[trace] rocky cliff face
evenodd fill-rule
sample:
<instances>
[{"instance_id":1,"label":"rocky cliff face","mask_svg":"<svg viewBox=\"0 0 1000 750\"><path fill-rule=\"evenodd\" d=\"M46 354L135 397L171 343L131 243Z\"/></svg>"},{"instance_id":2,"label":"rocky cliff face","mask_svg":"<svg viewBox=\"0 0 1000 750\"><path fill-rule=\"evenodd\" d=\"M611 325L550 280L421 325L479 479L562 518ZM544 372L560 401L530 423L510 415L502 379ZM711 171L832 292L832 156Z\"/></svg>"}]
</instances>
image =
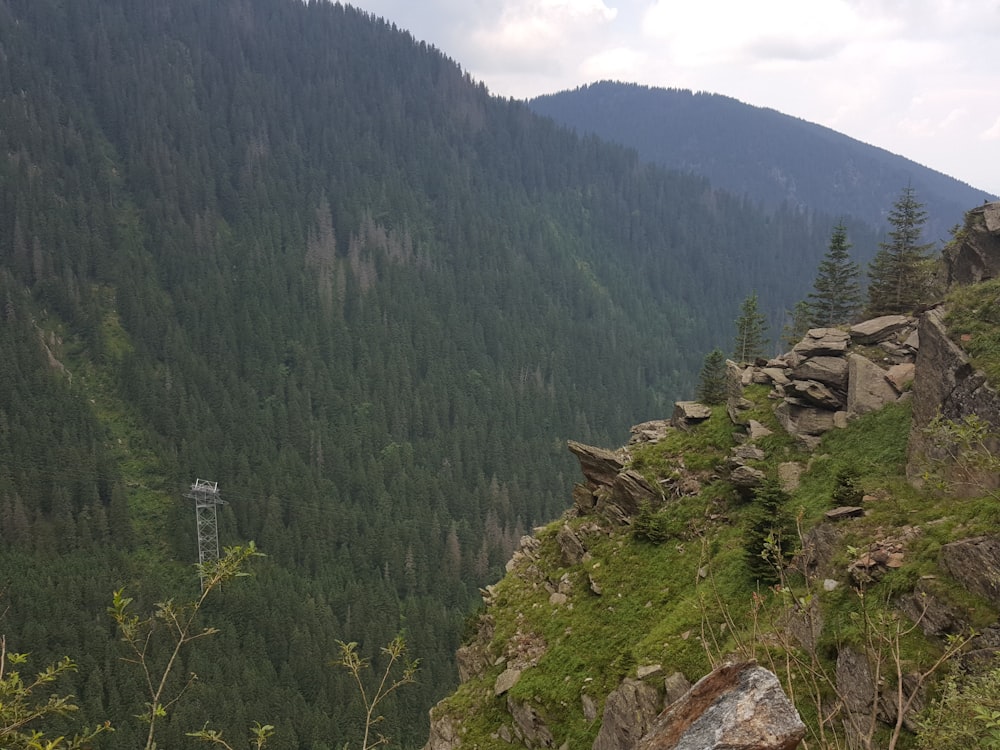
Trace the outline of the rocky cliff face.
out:
<instances>
[{"instance_id":1,"label":"rocky cliff face","mask_svg":"<svg viewBox=\"0 0 1000 750\"><path fill-rule=\"evenodd\" d=\"M1000 429L1000 398L948 334L943 307L935 307L919 317L887 316L842 329L815 329L785 355L747 368L728 363L730 397L724 412L736 442L715 460L705 460L705 447L668 452L669 464L651 473L644 450L667 443L698 446L703 425L720 414L695 402L678 402L671 418L635 426L629 444L613 451L571 442L568 448L579 460L584 480L573 489L573 507L561 520L521 540L501 584L487 588L476 634L458 653L462 685L457 695L433 709L429 749L591 747L596 750L743 748L747 750L790 750L798 745L806 730L773 673L732 657L697 673L690 652L718 650L741 621L705 599L720 596L714 574L737 535L724 536L743 504L774 476L786 492L794 492L812 466L832 459L814 452L827 432L850 429L854 421L896 402L912 402L907 473L919 485L920 468L938 447L926 430L937 415L956 421L973 414ZM833 643L821 598L866 590L902 568L923 548L935 518L907 522L886 508L902 502L883 487L870 496L858 489L855 503L832 508L804 533L786 574L816 583L815 596L775 600L769 647L815 654L833 648L827 689L837 700L820 708L830 712L828 731L840 731L853 745L871 747L873 735L910 730L929 678L914 664L896 664L904 680L896 687L879 675L887 667L874 642ZM909 578L910 590L893 590L882 624L907 617L929 640L931 650L945 648L975 623L979 634L962 642L971 654L993 654L1000 644L995 608L1000 599L996 558L1000 535L959 533L936 552L937 573ZM1000 269L1000 204L972 213L963 241L946 255L948 279L980 281ZM635 564L628 541L655 519L655 538L672 562L659 571L637 569L622 580L610 568ZM614 640L637 620L649 631L639 644L622 643L623 655L588 673L586 650L601 647L594 637ZM986 615L973 616L948 593L950 586L983 603ZM983 491L997 477L980 477L975 482L951 483L957 493ZM683 669L640 656L645 653L671 653L687 666ZM865 521L871 514L898 519L893 525ZM553 679L553 662L567 669L562 679ZM594 618L604 621L592 633L588 629ZM668 628L659 621L673 618L680 622ZM687 554L701 544L702 556ZM956 530L980 528L964 522Z\"/></svg>"}]
</instances>

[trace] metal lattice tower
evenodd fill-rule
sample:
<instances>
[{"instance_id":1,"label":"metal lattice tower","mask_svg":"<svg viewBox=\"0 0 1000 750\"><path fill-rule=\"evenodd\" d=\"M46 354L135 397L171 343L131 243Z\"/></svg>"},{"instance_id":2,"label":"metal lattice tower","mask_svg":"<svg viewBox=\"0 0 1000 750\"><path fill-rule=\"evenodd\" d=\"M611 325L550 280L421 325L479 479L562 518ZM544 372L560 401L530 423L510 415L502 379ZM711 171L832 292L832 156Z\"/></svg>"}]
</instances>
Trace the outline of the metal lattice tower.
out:
<instances>
[{"instance_id":1,"label":"metal lattice tower","mask_svg":"<svg viewBox=\"0 0 1000 750\"><path fill-rule=\"evenodd\" d=\"M219 551L217 507L225 502L219 498L218 483L205 480L198 479L184 496L195 501L199 559L200 564L217 561L220 556Z\"/></svg>"}]
</instances>

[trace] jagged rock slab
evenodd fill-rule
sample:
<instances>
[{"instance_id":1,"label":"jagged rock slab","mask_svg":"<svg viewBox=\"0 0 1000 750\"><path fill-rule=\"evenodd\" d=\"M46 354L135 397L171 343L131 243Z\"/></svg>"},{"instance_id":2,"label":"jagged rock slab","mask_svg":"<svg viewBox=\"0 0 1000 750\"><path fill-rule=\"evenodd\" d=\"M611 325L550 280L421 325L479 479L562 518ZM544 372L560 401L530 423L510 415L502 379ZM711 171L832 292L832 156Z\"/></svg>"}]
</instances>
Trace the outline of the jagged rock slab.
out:
<instances>
[{"instance_id":1,"label":"jagged rock slab","mask_svg":"<svg viewBox=\"0 0 1000 750\"><path fill-rule=\"evenodd\" d=\"M850 328L850 337L853 343L860 345L876 344L886 340L899 331L914 323L913 319L903 315L888 315L861 322Z\"/></svg>"},{"instance_id":2,"label":"jagged rock slab","mask_svg":"<svg viewBox=\"0 0 1000 750\"><path fill-rule=\"evenodd\" d=\"M665 438L672 426L669 420L652 420L631 427L630 433L629 445L648 443L655 443Z\"/></svg>"},{"instance_id":3,"label":"jagged rock slab","mask_svg":"<svg viewBox=\"0 0 1000 750\"><path fill-rule=\"evenodd\" d=\"M568 449L578 458L583 474L590 483L595 486L612 486L616 477L622 469L624 465L620 456L615 452L569 440L567 444Z\"/></svg>"},{"instance_id":4,"label":"jagged rock slab","mask_svg":"<svg viewBox=\"0 0 1000 750\"><path fill-rule=\"evenodd\" d=\"M701 679L681 698L663 712L637 746L638 750L791 750L797 746L806 733L806 728L795 709L782 690L779 682L773 673L751 662L723 666Z\"/></svg>"},{"instance_id":5,"label":"jagged rock slab","mask_svg":"<svg viewBox=\"0 0 1000 750\"><path fill-rule=\"evenodd\" d=\"M834 413L828 410L799 405L785 400L775 408L775 414L783 428L791 434L798 437L805 436L818 436L834 428Z\"/></svg>"},{"instance_id":6,"label":"jagged rock slab","mask_svg":"<svg viewBox=\"0 0 1000 750\"><path fill-rule=\"evenodd\" d=\"M844 354L847 350L850 338L847 332L834 328L818 328L809 330L804 338L794 346L792 352L804 358Z\"/></svg>"},{"instance_id":7,"label":"jagged rock slab","mask_svg":"<svg viewBox=\"0 0 1000 750\"><path fill-rule=\"evenodd\" d=\"M674 403L674 409L671 421L676 427L683 427L706 420L711 417L712 411L710 407L695 401L679 401Z\"/></svg>"},{"instance_id":8,"label":"jagged rock slab","mask_svg":"<svg viewBox=\"0 0 1000 750\"><path fill-rule=\"evenodd\" d=\"M606 699L601 728L591 750L631 750L650 728L661 710L661 704L658 692L655 688L636 679L626 678Z\"/></svg>"},{"instance_id":9,"label":"jagged rock slab","mask_svg":"<svg viewBox=\"0 0 1000 750\"><path fill-rule=\"evenodd\" d=\"M958 541L944 545L941 550L942 563L951 576L964 588L989 600L996 606L1000 606L1000 536L982 536Z\"/></svg>"},{"instance_id":10,"label":"jagged rock slab","mask_svg":"<svg viewBox=\"0 0 1000 750\"><path fill-rule=\"evenodd\" d=\"M839 410L844 404L844 400L823 383L813 380L793 380L789 390L791 394L802 399L812 405L833 411Z\"/></svg>"},{"instance_id":11,"label":"jagged rock slab","mask_svg":"<svg viewBox=\"0 0 1000 750\"><path fill-rule=\"evenodd\" d=\"M834 522L846 519L860 517L864 515L864 508L859 506L841 506L825 512L825 517L829 520Z\"/></svg>"},{"instance_id":12,"label":"jagged rock slab","mask_svg":"<svg viewBox=\"0 0 1000 750\"><path fill-rule=\"evenodd\" d=\"M817 356L806 360L791 370L789 379L798 380L812 380L820 382L840 390L846 389L848 381L848 364L845 357Z\"/></svg>"}]
</instances>

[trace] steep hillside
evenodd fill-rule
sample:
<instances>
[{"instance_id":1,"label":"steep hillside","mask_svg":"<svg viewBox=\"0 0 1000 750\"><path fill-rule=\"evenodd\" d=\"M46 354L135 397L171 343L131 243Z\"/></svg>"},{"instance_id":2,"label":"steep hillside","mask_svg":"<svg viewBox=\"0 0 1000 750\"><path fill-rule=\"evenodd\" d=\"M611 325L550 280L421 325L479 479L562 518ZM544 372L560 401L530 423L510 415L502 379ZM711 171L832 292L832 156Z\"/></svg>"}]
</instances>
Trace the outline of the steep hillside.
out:
<instances>
[{"instance_id":1,"label":"steep hillside","mask_svg":"<svg viewBox=\"0 0 1000 750\"><path fill-rule=\"evenodd\" d=\"M426 710L455 684L453 653L480 586L495 580L521 533L561 512L572 465L562 446L569 436L607 445L690 390L704 351L727 344L740 300L755 289L774 319L805 293L833 221L791 210L768 215L698 179L642 164L629 150L571 134L516 103L492 98L448 59L389 24L337 4L291 0L163 0L11 0L0 4L0 461L0 626L9 647L44 663L70 654L80 665L60 683L80 698L82 723L113 722L105 748L141 746L144 686L105 613L113 590L124 587L140 612L197 594L195 513L183 493L197 478L218 482L225 501L219 522L222 545L253 539L265 554L251 579L227 585L202 614L220 632L183 654L176 673L200 675L161 724L160 747L183 747L207 720L237 738L255 718L276 726L273 749L338 747L358 736L364 713L349 676L327 665L342 641L356 641L367 658L402 629L421 668L419 683L385 706L389 731L407 748L424 743ZM852 240L874 246L860 228Z\"/></svg>"},{"instance_id":2,"label":"steep hillside","mask_svg":"<svg viewBox=\"0 0 1000 750\"><path fill-rule=\"evenodd\" d=\"M902 185L911 185L927 207L929 238L944 238L966 207L980 203L988 196L982 191L905 158L855 140L827 128L768 109L752 106L722 95L605 81L576 89L531 99L529 107L575 129L635 148L645 160L708 178L713 185L772 207L786 203L836 215L852 216L880 229Z\"/></svg>"},{"instance_id":3,"label":"steep hillside","mask_svg":"<svg viewBox=\"0 0 1000 750\"><path fill-rule=\"evenodd\" d=\"M729 363L727 403L714 407L679 402L671 420L638 424L628 445L613 451L570 442L583 474L568 513L522 540L501 581L487 589L476 632L459 653L463 685L433 710L429 749L566 747L618 750L671 747L683 730L664 724L666 710L694 682L725 661L755 659L775 672L809 728L803 748L981 747L996 725L990 710L997 702L997 621L996 446L1000 437L1000 397L996 389L996 279L987 271L974 285L955 287L942 304L916 319L892 315L842 329L814 329L788 353L756 367ZM951 277L969 270L971 250L987 269L1000 257L1000 203L970 212L946 259ZM746 747L779 747L764 740Z\"/></svg>"}]
</instances>

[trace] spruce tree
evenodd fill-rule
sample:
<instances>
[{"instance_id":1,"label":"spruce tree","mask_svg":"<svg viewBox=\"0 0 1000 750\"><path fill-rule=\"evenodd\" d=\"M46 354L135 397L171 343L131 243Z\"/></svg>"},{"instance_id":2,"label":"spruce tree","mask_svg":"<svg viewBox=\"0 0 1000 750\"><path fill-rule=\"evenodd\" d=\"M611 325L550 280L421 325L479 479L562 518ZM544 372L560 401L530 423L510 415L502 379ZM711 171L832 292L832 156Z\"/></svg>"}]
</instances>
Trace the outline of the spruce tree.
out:
<instances>
[{"instance_id":1,"label":"spruce tree","mask_svg":"<svg viewBox=\"0 0 1000 750\"><path fill-rule=\"evenodd\" d=\"M789 561L794 545L795 526L787 510L790 498L775 478L769 478L753 491L753 506L747 515L744 539L744 557L752 577L763 583L773 583L779 580L778 569Z\"/></svg>"},{"instance_id":2,"label":"spruce tree","mask_svg":"<svg viewBox=\"0 0 1000 750\"><path fill-rule=\"evenodd\" d=\"M915 307L927 298L931 288L931 276L929 252L934 244L918 244L927 215L922 203L917 201L912 187L906 186L887 218L891 226L888 242L880 243L880 249L869 266L868 313L872 315L901 314L912 312Z\"/></svg>"},{"instance_id":3,"label":"spruce tree","mask_svg":"<svg viewBox=\"0 0 1000 750\"><path fill-rule=\"evenodd\" d=\"M810 327L827 327L850 322L861 306L860 271L859 265L851 260L849 253L852 244L847 240L847 230L842 220L833 229L827 252L819 266L817 276L814 282L814 292L808 295L810 312Z\"/></svg>"},{"instance_id":4,"label":"spruce tree","mask_svg":"<svg viewBox=\"0 0 1000 750\"><path fill-rule=\"evenodd\" d=\"M741 313L736 322L737 328L734 350L733 359L740 363L749 363L762 356L768 342L765 335L767 328L766 317L759 311L757 293L753 292L744 301L741 306Z\"/></svg>"},{"instance_id":5,"label":"spruce tree","mask_svg":"<svg viewBox=\"0 0 1000 750\"><path fill-rule=\"evenodd\" d=\"M720 349L716 348L705 357L699 380L697 398L702 404L713 405L724 403L727 397L725 357Z\"/></svg>"}]
</instances>

